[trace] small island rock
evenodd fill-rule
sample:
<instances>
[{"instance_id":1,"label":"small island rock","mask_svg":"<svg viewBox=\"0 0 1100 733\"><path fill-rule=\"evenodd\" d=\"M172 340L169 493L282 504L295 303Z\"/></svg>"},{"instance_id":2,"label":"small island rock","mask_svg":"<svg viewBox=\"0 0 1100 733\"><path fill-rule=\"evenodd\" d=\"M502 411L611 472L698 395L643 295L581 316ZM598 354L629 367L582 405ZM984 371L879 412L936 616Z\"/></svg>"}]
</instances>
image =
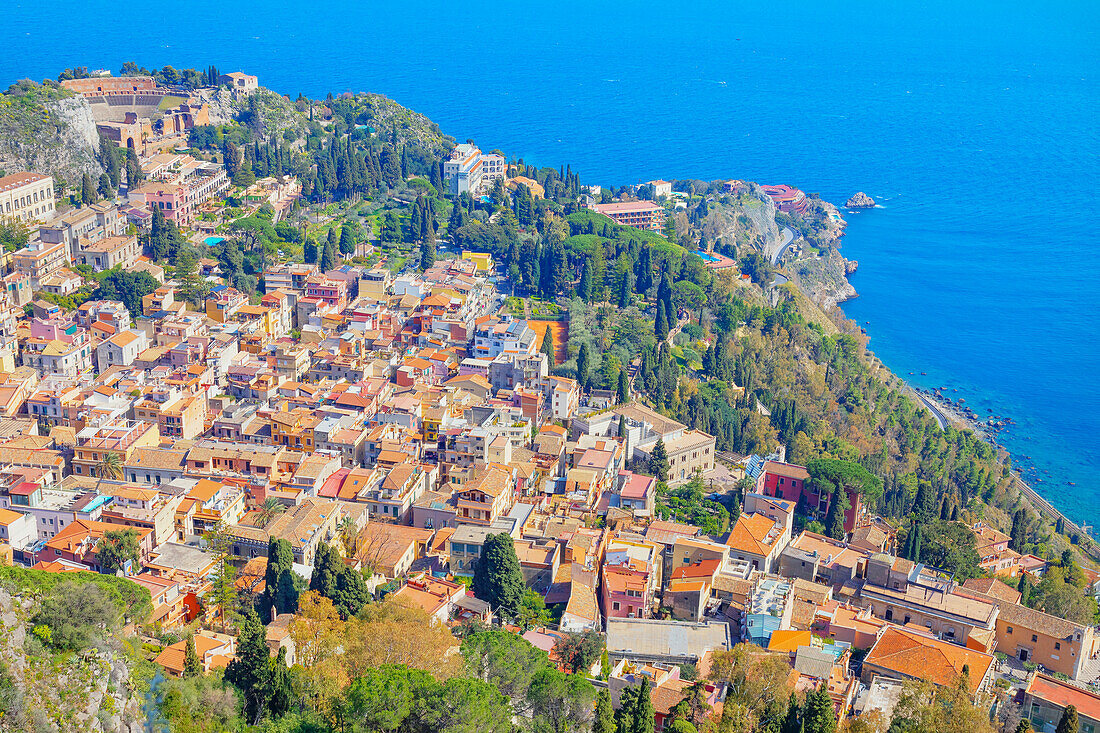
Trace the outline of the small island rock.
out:
<instances>
[{"instance_id":1,"label":"small island rock","mask_svg":"<svg viewBox=\"0 0 1100 733\"><path fill-rule=\"evenodd\" d=\"M846 207L850 209L867 208L871 208L875 206L874 200L863 192L858 192L847 200Z\"/></svg>"}]
</instances>

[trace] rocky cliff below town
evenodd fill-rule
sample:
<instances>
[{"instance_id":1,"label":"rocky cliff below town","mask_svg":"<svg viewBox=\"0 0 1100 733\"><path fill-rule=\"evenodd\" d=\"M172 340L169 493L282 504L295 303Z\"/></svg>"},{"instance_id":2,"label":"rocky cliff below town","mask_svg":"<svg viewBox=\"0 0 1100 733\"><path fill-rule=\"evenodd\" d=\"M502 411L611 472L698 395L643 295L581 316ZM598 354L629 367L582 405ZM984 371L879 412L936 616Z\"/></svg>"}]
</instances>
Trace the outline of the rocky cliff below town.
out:
<instances>
[{"instance_id":1,"label":"rocky cliff below town","mask_svg":"<svg viewBox=\"0 0 1100 733\"><path fill-rule=\"evenodd\" d=\"M722 253L738 257L750 250L758 250L770 259L778 249L782 240L780 228L776 220L776 209L772 200L755 184L746 184L745 188L737 192L716 196L702 224L702 233L709 245Z\"/></svg>"},{"instance_id":2,"label":"rocky cliff below town","mask_svg":"<svg viewBox=\"0 0 1100 733\"><path fill-rule=\"evenodd\" d=\"M86 171L96 178L104 171L98 160L99 138L90 106L83 98L71 95L60 89L22 82L0 96L0 167L8 171L31 170L59 176L67 181L78 181Z\"/></svg>"},{"instance_id":3,"label":"rocky cliff below town","mask_svg":"<svg viewBox=\"0 0 1100 733\"><path fill-rule=\"evenodd\" d=\"M40 731L44 733L74 731L137 733L144 729L144 699L132 689L131 662L120 641L112 636L81 652L54 653L47 650L33 631L32 619L41 601L37 596L0 588L0 731Z\"/></svg>"}]
</instances>

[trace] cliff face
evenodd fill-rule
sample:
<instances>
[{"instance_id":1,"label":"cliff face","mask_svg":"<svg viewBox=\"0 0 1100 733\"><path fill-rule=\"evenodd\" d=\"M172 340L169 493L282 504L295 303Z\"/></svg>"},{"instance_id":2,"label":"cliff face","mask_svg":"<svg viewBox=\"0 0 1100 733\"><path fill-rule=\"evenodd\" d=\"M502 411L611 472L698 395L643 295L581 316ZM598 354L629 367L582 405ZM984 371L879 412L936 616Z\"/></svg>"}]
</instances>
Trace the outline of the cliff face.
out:
<instances>
[{"instance_id":1,"label":"cliff face","mask_svg":"<svg viewBox=\"0 0 1100 733\"><path fill-rule=\"evenodd\" d=\"M99 141L91 109L83 98L72 96L40 100L31 96L19 97L4 94L0 99L0 162L10 171L24 169L59 175L67 181L78 181L86 171L96 178L104 171L97 159Z\"/></svg>"},{"instance_id":2,"label":"cliff face","mask_svg":"<svg viewBox=\"0 0 1100 733\"><path fill-rule=\"evenodd\" d=\"M144 717L141 698L131 690L129 661L114 640L97 648L74 654L45 654L39 644L35 653L28 653L28 622L35 610L35 602L0 588L0 662L3 666L3 709L0 713L0 731L88 731L96 733L139 733Z\"/></svg>"},{"instance_id":3,"label":"cliff face","mask_svg":"<svg viewBox=\"0 0 1100 733\"><path fill-rule=\"evenodd\" d=\"M760 191L754 183L748 190L738 194L729 194L718 197L710 209L702 225L703 233L712 245L720 239L725 247L736 247L738 255L753 248L770 256L778 247L781 240L780 230L775 219L776 209L771 199Z\"/></svg>"}]
</instances>

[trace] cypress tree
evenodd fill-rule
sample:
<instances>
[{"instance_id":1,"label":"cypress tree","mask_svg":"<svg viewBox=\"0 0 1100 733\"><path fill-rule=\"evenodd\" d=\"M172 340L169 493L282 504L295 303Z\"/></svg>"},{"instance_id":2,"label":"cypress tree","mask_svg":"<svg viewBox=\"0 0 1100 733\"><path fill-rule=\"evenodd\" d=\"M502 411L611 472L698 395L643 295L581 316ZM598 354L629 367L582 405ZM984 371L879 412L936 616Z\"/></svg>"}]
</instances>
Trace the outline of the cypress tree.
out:
<instances>
[{"instance_id":1,"label":"cypress tree","mask_svg":"<svg viewBox=\"0 0 1100 733\"><path fill-rule=\"evenodd\" d=\"M627 427L625 419L625 415L620 414L618 425L618 437L623 438L627 437Z\"/></svg>"},{"instance_id":2,"label":"cypress tree","mask_svg":"<svg viewBox=\"0 0 1100 733\"><path fill-rule=\"evenodd\" d=\"M667 337L669 332L669 328L663 300L658 300L654 328L655 337L659 342L663 342Z\"/></svg>"},{"instance_id":3,"label":"cypress tree","mask_svg":"<svg viewBox=\"0 0 1100 733\"><path fill-rule=\"evenodd\" d=\"M576 379L583 390L587 381L590 357L589 356L589 348L587 342L582 342L577 355Z\"/></svg>"},{"instance_id":4,"label":"cypress tree","mask_svg":"<svg viewBox=\"0 0 1100 733\"><path fill-rule=\"evenodd\" d=\"M297 610L298 592L295 586L293 567L294 557L292 547L288 541L280 539L270 539L269 544L268 556L265 574L264 608L266 613L270 615L288 613L293 613Z\"/></svg>"},{"instance_id":5,"label":"cypress tree","mask_svg":"<svg viewBox=\"0 0 1100 733\"><path fill-rule=\"evenodd\" d=\"M314 568L310 581L309 589L327 598L331 599L335 596L337 587L337 577L339 570L337 563L340 559L334 549L326 543L320 543L317 548L314 559Z\"/></svg>"},{"instance_id":6,"label":"cypress tree","mask_svg":"<svg viewBox=\"0 0 1100 733\"><path fill-rule=\"evenodd\" d=\"M320 268L322 272L326 272L335 268L337 260L337 244L334 230L330 229L328 238L321 255L320 264Z\"/></svg>"},{"instance_id":7,"label":"cypress tree","mask_svg":"<svg viewBox=\"0 0 1100 733\"><path fill-rule=\"evenodd\" d=\"M833 704L829 696L824 681L817 689L807 694L803 714L803 722L805 733L835 733L837 726L837 722Z\"/></svg>"},{"instance_id":8,"label":"cypress tree","mask_svg":"<svg viewBox=\"0 0 1100 733\"><path fill-rule=\"evenodd\" d=\"M316 264L318 260L318 246L316 240L311 237L308 237L303 246L303 259L306 264Z\"/></svg>"},{"instance_id":9,"label":"cypress tree","mask_svg":"<svg viewBox=\"0 0 1100 733\"><path fill-rule=\"evenodd\" d=\"M592 296L592 292L593 286L591 269L589 260L586 258L582 268L581 278L578 287L578 293L583 300L590 303Z\"/></svg>"},{"instance_id":10,"label":"cypress tree","mask_svg":"<svg viewBox=\"0 0 1100 733\"><path fill-rule=\"evenodd\" d=\"M436 260L437 253L434 238L424 239L420 246L420 251L421 255L420 262L420 268L423 272L433 266Z\"/></svg>"},{"instance_id":11,"label":"cypress tree","mask_svg":"<svg viewBox=\"0 0 1100 733\"><path fill-rule=\"evenodd\" d=\"M254 720L258 718L258 713L264 709L272 669L269 662L270 654L266 641L266 631L255 611L250 611L243 620L237 642L237 655L226 668L224 679L234 685L242 693L248 718Z\"/></svg>"},{"instance_id":12,"label":"cypress tree","mask_svg":"<svg viewBox=\"0 0 1100 733\"><path fill-rule=\"evenodd\" d=\"M203 675L203 665L197 654L193 635L189 635L186 641L185 648L183 678L191 678Z\"/></svg>"},{"instance_id":13,"label":"cypress tree","mask_svg":"<svg viewBox=\"0 0 1100 733\"><path fill-rule=\"evenodd\" d=\"M631 733L653 733L655 724L655 712L651 697L649 677L643 676L634 708Z\"/></svg>"},{"instance_id":14,"label":"cypress tree","mask_svg":"<svg viewBox=\"0 0 1100 733\"><path fill-rule=\"evenodd\" d=\"M781 725L779 733L803 733L803 723L800 718L800 709L796 698L793 695L790 700L786 715Z\"/></svg>"},{"instance_id":15,"label":"cypress tree","mask_svg":"<svg viewBox=\"0 0 1100 733\"><path fill-rule=\"evenodd\" d=\"M610 694L607 689L601 689L597 694L591 733L616 733L614 714Z\"/></svg>"},{"instance_id":16,"label":"cypress tree","mask_svg":"<svg viewBox=\"0 0 1100 733\"><path fill-rule=\"evenodd\" d=\"M667 481L669 465L667 450L662 438L659 438L651 452L649 460L649 468L651 473L656 477L658 481Z\"/></svg>"},{"instance_id":17,"label":"cypress tree","mask_svg":"<svg viewBox=\"0 0 1100 733\"><path fill-rule=\"evenodd\" d=\"M624 368L619 371L617 389L617 400L618 404L624 404L629 402L629 388L627 370Z\"/></svg>"},{"instance_id":18,"label":"cypress tree","mask_svg":"<svg viewBox=\"0 0 1100 733\"><path fill-rule=\"evenodd\" d=\"M544 334L541 345L541 352L547 356L549 369L553 369L556 365L554 340L552 329L547 328Z\"/></svg>"},{"instance_id":19,"label":"cypress tree","mask_svg":"<svg viewBox=\"0 0 1100 733\"><path fill-rule=\"evenodd\" d=\"M1077 710L1075 706L1069 705L1064 710L1056 729L1056 733L1079 733L1080 729Z\"/></svg>"},{"instance_id":20,"label":"cypress tree","mask_svg":"<svg viewBox=\"0 0 1100 733\"><path fill-rule=\"evenodd\" d=\"M618 302L618 306L624 309L630 306L632 293L631 282L631 274L629 270L625 270L620 283L620 288Z\"/></svg>"},{"instance_id":21,"label":"cypress tree","mask_svg":"<svg viewBox=\"0 0 1100 733\"><path fill-rule=\"evenodd\" d=\"M267 710L273 718L280 718L289 711L293 700L293 690L286 658L287 652L286 647L280 647L277 657L271 660L271 669L265 694Z\"/></svg>"},{"instance_id":22,"label":"cypress tree","mask_svg":"<svg viewBox=\"0 0 1100 733\"><path fill-rule=\"evenodd\" d=\"M481 556L476 565L472 587L476 596L487 602L507 618L513 618L518 612L522 596L526 586L523 574L516 554L512 537L505 533L501 533L487 536L483 544Z\"/></svg>"},{"instance_id":23,"label":"cypress tree","mask_svg":"<svg viewBox=\"0 0 1100 733\"><path fill-rule=\"evenodd\" d=\"M337 250L343 255L354 255L356 245L354 236L350 227L342 227Z\"/></svg>"},{"instance_id":24,"label":"cypress tree","mask_svg":"<svg viewBox=\"0 0 1100 733\"><path fill-rule=\"evenodd\" d=\"M96 195L94 186L90 174L86 172L82 176L81 193L81 201L82 205L87 206L96 202Z\"/></svg>"}]
</instances>

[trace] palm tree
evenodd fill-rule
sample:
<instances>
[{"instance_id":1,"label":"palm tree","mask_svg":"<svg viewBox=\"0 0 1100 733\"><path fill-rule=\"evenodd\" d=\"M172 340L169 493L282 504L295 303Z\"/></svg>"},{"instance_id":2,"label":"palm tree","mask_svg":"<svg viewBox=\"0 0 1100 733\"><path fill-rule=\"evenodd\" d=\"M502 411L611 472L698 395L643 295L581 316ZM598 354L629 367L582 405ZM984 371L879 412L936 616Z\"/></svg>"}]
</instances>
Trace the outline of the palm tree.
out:
<instances>
[{"instance_id":1,"label":"palm tree","mask_svg":"<svg viewBox=\"0 0 1100 733\"><path fill-rule=\"evenodd\" d=\"M258 518L259 526L264 527L277 516L285 511L286 507L274 497L267 497L264 501L259 510Z\"/></svg>"},{"instance_id":2,"label":"palm tree","mask_svg":"<svg viewBox=\"0 0 1100 733\"><path fill-rule=\"evenodd\" d=\"M103 455L101 460L96 467L96 473L99 479L96 486L97 494L100 485L104 479L110 479L117 480L123 477L123 470L121 462L120 454L113 452L108 452Z\"/></svg>"}]
</instances>

